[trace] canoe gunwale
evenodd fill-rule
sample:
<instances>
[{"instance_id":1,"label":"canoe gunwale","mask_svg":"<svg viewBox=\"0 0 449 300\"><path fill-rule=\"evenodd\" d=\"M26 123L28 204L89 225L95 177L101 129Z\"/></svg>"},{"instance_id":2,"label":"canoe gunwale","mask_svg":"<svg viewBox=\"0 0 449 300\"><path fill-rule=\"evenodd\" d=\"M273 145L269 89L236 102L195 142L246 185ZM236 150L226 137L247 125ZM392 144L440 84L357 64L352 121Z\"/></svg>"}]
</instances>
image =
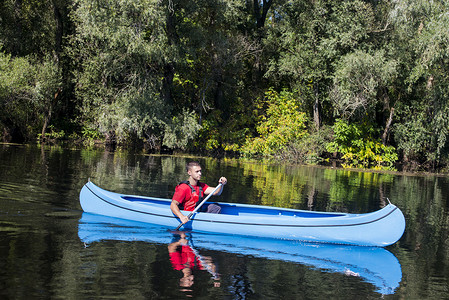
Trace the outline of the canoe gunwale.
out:
<instances>
[{"instance_id":1,"label":"canoe gunwale","mask_svg":"<svg viewBox=\"0 0 449 300\"><path fill-rule=\"evenodd\" d=\"M85 187L94 195L99 199L108 204L116 207L122 209L134 212L150 215L161 217L172 218L177 218L173 215L174 216L170 216L166 214L160 214L152 213L145 211L134 209L122 206L107 200L100 196L96 193L86 184L84 187ZM98 187L94 185L97 189Z\"/></svg>"}]
</instances>

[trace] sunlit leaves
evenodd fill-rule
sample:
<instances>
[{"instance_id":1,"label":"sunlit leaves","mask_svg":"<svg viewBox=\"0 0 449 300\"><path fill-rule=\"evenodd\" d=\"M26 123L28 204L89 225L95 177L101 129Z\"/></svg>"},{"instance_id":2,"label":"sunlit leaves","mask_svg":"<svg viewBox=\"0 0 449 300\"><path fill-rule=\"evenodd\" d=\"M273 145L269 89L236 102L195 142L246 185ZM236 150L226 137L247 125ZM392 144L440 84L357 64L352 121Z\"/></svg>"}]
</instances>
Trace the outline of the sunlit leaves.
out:
<instances>
[{"instance_id":1,"label":"sunlit leaves","mask_svg":"<svg viewBox=\"0 0 449 300\"><path fill-rule=\"evenodd\" d=\"M338 119L333 126L335 140L327 145L328 152L332 152L339 153L344 162L343 166L351 168L362 168L385 169L394 169L394 164L398 158L395 148L391 146L386 146L382 144L379 138L376 138L376 130L368 123L352 124L342 119Z\"/></svg>"},{"instance_id":2,"label":"sunlit leaves","mask_svg":"<svg viewBox=\"0 0 449 300\"><path fill-rule=\"evenodd\" d=\"M265 97L259 102L259 107L261 111L260 119L256 128L260 137L252 138L248 138L241 151L248 155L272 155L282 150L290 143L300 139L307 134L306 125L307 119L305 113L299 111L297 101L292 93L285 91L278 93L273 90L270 90L265 93Z\"/></svg>"}]
</instances>

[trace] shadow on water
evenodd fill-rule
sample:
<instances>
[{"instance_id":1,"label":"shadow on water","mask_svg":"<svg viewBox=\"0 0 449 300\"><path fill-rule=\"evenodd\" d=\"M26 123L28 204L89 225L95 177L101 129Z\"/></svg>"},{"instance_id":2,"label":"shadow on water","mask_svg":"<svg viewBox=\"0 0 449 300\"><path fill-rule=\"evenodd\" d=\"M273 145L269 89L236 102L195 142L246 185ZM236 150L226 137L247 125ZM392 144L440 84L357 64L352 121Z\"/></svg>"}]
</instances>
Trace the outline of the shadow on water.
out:
<instances>
[{"instance_id":1,"label":"shadow on water","mask_svg":"<svg viewBox=\"0 0 449 300\"><path fill-rule=\"evenodd\" d=\"M84 213L79 221L78 236L87 245L97 242L110 240L121 241L141 241L164 244L168 245L171 260L175 269L181 271L183 276L180 281L180 286L187 288L193 284L193 269L207 270L215 280L219 278L215 265L210 257L205 258L200 255L201 249L207 249L275 260L279 260L297 263L326 272L338 273L359 278L374 285L377 292L385 295L394 293L402 278L401 265L395 256L385 248L306 243L286 240L256 238L233 235L223 235L187 232L171 232L165 227L92 214ZM180 266L182 261L185 267Z\"/></svg>"}]
</instances>

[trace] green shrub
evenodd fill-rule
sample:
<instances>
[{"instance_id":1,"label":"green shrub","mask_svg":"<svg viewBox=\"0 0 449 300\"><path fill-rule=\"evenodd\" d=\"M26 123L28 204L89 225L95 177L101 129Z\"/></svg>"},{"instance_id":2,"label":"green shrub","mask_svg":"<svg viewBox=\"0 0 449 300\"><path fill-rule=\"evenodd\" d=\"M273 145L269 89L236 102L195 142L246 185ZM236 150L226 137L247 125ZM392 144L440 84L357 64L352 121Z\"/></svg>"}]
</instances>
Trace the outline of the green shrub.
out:
<instances>
[{"instance_id":1,"label":"green shrub","mask_svg":"<svg viewBox=\"0 0 449 300\"><path fill-rule=\"evenodd\" d=\"M271 89L265 93L265 97L257 103L257 107L261 113L259 119L256 129L259 137L248 137L241 149L241 153L247 157L258 155L265 156L271 156L283 150L292 142L300 139L307 135L306 124L306 114L298 109L297 101L292 92L283 91L279 93Z\"/></svg>"},{"instance_id":2,"label":"green shrub","mask_svg":"<svg viewBox=\"0 0 449 300\"><path fill-rule=\"evenodd\" d=\"M96 130L90 128L86 126L84 126L82 130L82 136L84 140L84 144L87 146L92 146L95 142L95 140L102 138L102 135L98 132L100 131Z\"/></svg>"},{"instance_id":3,"label":"green shrub","mask_svg":"<svg viewBox=\"0 0 449 300\"><path fill-rule=\"evenodd\" d=\"M163 141L163 145L173 149L177 149L186 150L189 142L195 139L199 130L201 129L201 125L198 122L198 118L195 113L185 109L178 115L173 117L171 121L166 125L164 135Z\"/></svg>"},{"instance_id":4,"label":"green shrub","mask_svg":"<svg viewBox=\"0 0 449 300\"><path fill-rule=\"evenodd\" d=\"M66 135L64 131L63 130L57 131L54 125L49 125L47 131L43 137L41 133L37 135L37 140L40 141L43 139L48 140L52 140L56 141L57 140L61 140L66 138Z\"/></svg>"},{"instance_id":5,"label":"green shrub","mask_svg":"<svg viewBox=\"0 0 449 300\"><path fill-rule=\"evenodd\" d=\"M331 141L333 137L332 128L328 126L322 126L319 131L316 131L309 134L298 140L293 142L286 147L285 150L276 156L279 160L292 162L293 163L298 163L317 164L323 162L326 151L327 152L326 148L327 144Z\"/></svg>"},{"instance_id":6,"label":"green shrub","mask_svg":"<svg viewBox=\"0 0 449 300\"><path fill-rule=\"evenodd\" d=\"M337 119L333 127L334 133L334 141L328 143L326 147L328 152L335 153L339 153L344 161L343 167L354 168L364 168L381 169L394 170L394 164L398 158L396 150L393 146L386 146L382 144L380 138L376 138L377 132L371 124L367 123L356 123L350 124L346 121L342 119Z\"/></svg>"}]
</instances>

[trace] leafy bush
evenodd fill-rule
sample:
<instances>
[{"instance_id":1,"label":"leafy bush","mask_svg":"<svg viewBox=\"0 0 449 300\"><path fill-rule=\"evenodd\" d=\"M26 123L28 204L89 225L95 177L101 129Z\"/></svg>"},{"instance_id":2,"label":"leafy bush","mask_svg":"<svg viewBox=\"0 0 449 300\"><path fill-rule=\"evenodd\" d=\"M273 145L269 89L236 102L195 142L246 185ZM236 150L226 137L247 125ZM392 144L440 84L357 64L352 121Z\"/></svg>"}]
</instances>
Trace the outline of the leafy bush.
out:
<instances>
[{"instance_id":1,"label":"leafy bush","mask_svg":"<svg viewBox=\"0 0 449 300\"><path fill-rule=\"evenodd\" d=\"M171 122L166 125L163 142L163 146L164 145L170 148L175 148L183 150L186 150L188 142L194 139L202 126L198 123L198 119L195 113L187 110L183 110L181 114L172 118Z\"/></svg>"},{"instance_id":2,"label":"leafy bush","mask_svg":"<svg viewBox=\"0 0 449 300\"><path fill-rule=\"evenodd\" d=\"M92 146L95 142L95 140L102 138L102 136L97 130L84 126L82 129L82 136L84 140L84 144L87 146Z\"/></svg>"},{"instance_id":3,"label":"leafy bush","mask_svg":"<svg viewBox=\"0 0 449 300\"><path fill-rule=\"evenodd\" d=\"M65 134L64 130L62 130L58 131L55 127L54 125L50 125L48 128L47 132L46 132L43 137L41 133L37 135L37 140L40 141L44 139L47 140L53 140L53 141L57 140L61 140L66 138L66 134Z\"/></svg>"},{"instance_id":4,"label":"leafy bush","mask_svg":"<svg viewBox=\"0 0 449 300\"><path fill-rule=\"evenodd\" d=\"M407 107L402 110L402 116L403 121L396 123L393 128L394 138L398 145L398 149L402 151L405 161L412 160L419 160L427 155L431 144L431 131L429 128L429 121L426 117L426 113L424 110L420 111L412 110Z\"/></svg>"},{"instance_id":5,"label":"leafy bush","mask_svg":"<svg viewBox=\"0 0 449 300\"><path fill-rule=\"evenodd\" d=\"M297 101L292 92L283 91L279 93L271 89L265 93L265 97L257 103L257 107L260 112L258 124L256 128L259 137L247 137L245 144L242 146L241 151L244 156L252 156L256 155L271 156L286 148L292 142L300 139L307 135L306 124L307 119L305 113L298 110Z\"/></svg>"},{"instance_id":6,"label":"leafy bush","mask_svg":"<svg viewBox=\"0 0 449 300\"><path fill-rule=\"evenodd\" d=\"M35 68L28 57L23 57L13 58L10 54L6 54L0 51L0 124L5 128L4 133L8 130L17 131L22 138L26 139L32 136L33 132L35 132L37 127L35 122L30 122L35 120L33 109L34 109L33 102L32 90L35 72Z\"/></svg>"},{"instance_id":7,"label":"leafy bush","mask_svg":"<svg viewBox=\"0 0 449 300\"><path fill-rule=\"evenodd\" d=\"M293 142L286 147L277 157L278 158L283 161L287 161L295 163L300 163L317 164L324 161L324 155L327 151L326 148L327 144L331 141L333 137L332 128L328 126L322 126L319 131L312 132L301 139Z\"/></svg>"},{"instance_id":8,"label":"leafy bush","mask_svg":"<svg viewBox=\"0 0 449 300\"><path fill-rule=\"evenodd\" d=\"M337 119L333 127L334 133L334 141L328 143L326 147L329 152L339 153L344 161L343 167L368 168L394 170L394 164L398 158L396 150L393 146L386 146L382 144L380 138L375 138L378 134L374 127L368 123L356 123L350 124L346 121L342 119Z\"/></svg>"},{"instance_id":9,"label":"leafy bush","mask_svg":"<svg viewBox=\"0 0 449 300\"><path fill-rule=\"evenodd\" d=\"M29 141L33 137L37 136L39 131L42 132L42 127L44 123L44 119L50 120L50 115L55 112L56 98L55 94L62 87L61 78L61 70L54 58L48 55L42 59L38 59L34 56L20 57L13 57L0 51L0 124L7 125L4 129L9 128L9 130L19 132L19 136L25 141ZM52 128L52 134L58 136L54 128Z\"/></svg>"}]
</instances>

